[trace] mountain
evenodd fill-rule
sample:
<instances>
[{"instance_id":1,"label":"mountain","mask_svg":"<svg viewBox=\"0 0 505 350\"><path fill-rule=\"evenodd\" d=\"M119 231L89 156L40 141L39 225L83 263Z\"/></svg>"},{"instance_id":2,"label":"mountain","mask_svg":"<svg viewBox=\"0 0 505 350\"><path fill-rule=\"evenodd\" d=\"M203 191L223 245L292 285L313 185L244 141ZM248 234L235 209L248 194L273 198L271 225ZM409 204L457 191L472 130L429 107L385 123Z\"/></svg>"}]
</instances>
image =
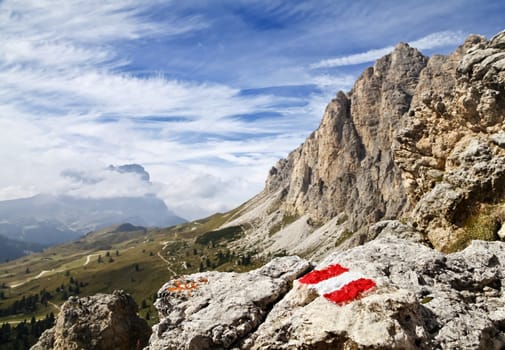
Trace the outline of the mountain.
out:
<instances>
[{"instance_id":1,"label":"mountain","mask_svg":"<svg viewBox=\"0 0 505 350\"><path fill-rule=\"evenodd\" d=\"M242 236L228 245L239 251L249 251L268 259L276 255L300 254L316 266L314 272L292 282L292 289L275 288L304 275L304 262L295 257L276 258L260 269L244 275L213 271L184 276L185 286L192 286L188 294L176 277L160 287L156 304L161 321L153 327L148 349L200 348L248 349L501 349L505 347L505 302L503 295L505 255L505 190L505 36L505 30L489 40L473 34L452 55L427 57L403 42L361 74L350 93L339 92L327 107L319 128L300 146L270 170L264 191L234 211L220 230L240 225L245 228Z\"/></svg>"},{"instance_id":2,"label":"mountain","mask_svg":"<svg viewBox=\"0 0 505 350\"><path fill-rule=\"evenodd\" d=\"M85 233L115 224L127 222L135 225L163 227L174 225L186 221L169 211L163 201L153 196L113 198L106 198L102 199L47 195L38 195L30 198L5 201L0 202L0 233L9 238L38 243L54 244L72 240L77 238Z\"/></svg>"},{"instance_id":3,"label":"mountain","mask_svg":"<svg viewBox=\"0 0 505 350\"><path fill-rule=\"evenodd\" d=\"M40 251L47 246L46 245L29 242L24 242L20 241L12 240L0 235L0 261L4 261L14 259L27 254Z\"/></svg>"},{"instance_id":4,"label":"mountain","mask_svg":"<svg viewBox=\"0 0 505 350\"><path fill-rule=\"evenodd\" d=\"M349 93L340 92L328 105L319 128L298 148L276 164L270 171L264 191L243 206L228 225L250 224L252 228L238 244L245 248L252 247L270 254L280 251L321 259L332 250L349 248L373 239L376 232L369 227L380 221L396 219L406 224L437 249L447 252L463 249L474 238L495 239L504 221L505 141L504 32L489 40L473 34L452 55L427 57L406 44L400 43L387 55L365 70Z\"/></svg>"}]
</instances>

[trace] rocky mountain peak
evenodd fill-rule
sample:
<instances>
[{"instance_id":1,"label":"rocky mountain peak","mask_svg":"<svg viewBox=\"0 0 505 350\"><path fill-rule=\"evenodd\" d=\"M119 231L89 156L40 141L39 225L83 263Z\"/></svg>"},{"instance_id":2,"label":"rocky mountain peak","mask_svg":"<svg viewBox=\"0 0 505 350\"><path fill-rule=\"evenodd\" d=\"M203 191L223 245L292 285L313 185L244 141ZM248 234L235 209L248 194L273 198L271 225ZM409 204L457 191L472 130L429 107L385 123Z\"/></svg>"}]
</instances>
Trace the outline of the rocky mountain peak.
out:
<instances>
[{"instance_id":1,"label":"rocky mountain peak","mask_svg":"<svg viewBox=\"0 0 505 350\"><path fill-rule=\"evenodd\" d=\"M292 214L308 213L316 221L324 221L342 212L346 212L355 218L352 227L356 229L363 224L398 215L407 206L405 194L392 156L391 147L394 132L398 127L401 116L408 110L421 71L426 65L428 59L415 49L402 43L397 45L392 53L378 60L374 66L365 70L348 95L341 92L328 104L320 126L307 140L302 146L290 154L287 159L279 162L267 180L266 191L271 193L280 192L283 202L282 209Z\"/></svg>"},{"instance_id":2,"label":"rocky mountain peak","mask_svg":"<svg viewBox=\"0 0 505 350\"><path fill-rule=\"evenodd\" d=\"M505 73L505 33L501 32L488 41L480 35L471 35L452 54L427 57L406 43L397 44L391 53L379 59L362 73L349 93L339 92L327 106L320 125L305 142L272 168L266 182L265 190L247 206L249 213L230 224L253 222L255 228L244 242L248 245L258 244L270 248L272 253L285 248L292 253L307 252L317 255L336 248L343 249L371 240L369 226L383 220L400 219L440 250L451 251L463 248L476 236L494 240L503 220L497 218L504 201L502 189L504 157ZM490 221L487 234L478 234L472 229L473 221L485 220ZM293 234L300 243L289 243ZM295 219L296 225L285 225Z\"/></svg>"}]
</instances>

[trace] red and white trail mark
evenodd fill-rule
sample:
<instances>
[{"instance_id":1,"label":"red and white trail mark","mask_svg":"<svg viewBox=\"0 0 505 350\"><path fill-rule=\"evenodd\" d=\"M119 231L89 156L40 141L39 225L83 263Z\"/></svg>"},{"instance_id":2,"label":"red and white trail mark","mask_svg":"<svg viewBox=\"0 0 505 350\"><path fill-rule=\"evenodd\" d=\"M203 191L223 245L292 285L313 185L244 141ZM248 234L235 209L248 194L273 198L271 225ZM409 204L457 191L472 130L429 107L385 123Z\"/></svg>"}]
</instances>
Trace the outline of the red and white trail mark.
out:
<instances>
[{"instance_id":1,"label":"red and white trail mark","mask_svg":"<svg viewBox=\"0 0 505 350\"><path fill-rule=\"evenodd\" d=\"M322 270L315 270L307 274L299 279L298 282L308 285L309 288L313 288L327 299L335 303L339 304L351 301L355 299L363 293L376 286L375 282L372 280L367 278L360 273L356 272L352 272L338 264L333 264Z\"/></svg>"}]
</instances>

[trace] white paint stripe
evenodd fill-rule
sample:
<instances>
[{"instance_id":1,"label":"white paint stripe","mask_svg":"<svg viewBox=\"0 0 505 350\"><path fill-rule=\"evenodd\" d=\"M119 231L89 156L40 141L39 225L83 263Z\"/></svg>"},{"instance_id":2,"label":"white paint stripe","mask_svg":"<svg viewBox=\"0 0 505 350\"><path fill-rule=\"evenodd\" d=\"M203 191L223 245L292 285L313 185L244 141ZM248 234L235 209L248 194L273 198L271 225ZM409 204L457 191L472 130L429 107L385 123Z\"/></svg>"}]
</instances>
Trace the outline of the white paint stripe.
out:
<instances>
[{"instance_id":1,"label":"white paint stripe","mask_svg":"<svg viewBox=\"0 0 505 350\"><path fill-rule=\"evenodd\" d=\"M365 277L361 273L355 272L346 272L342 274L335 277L330 278L320 282L314 285L308 285L309 287L317 290L320 295L323 295L327 293L332 292L339 289L353 281Z\"/></svg>"}]
</instances>

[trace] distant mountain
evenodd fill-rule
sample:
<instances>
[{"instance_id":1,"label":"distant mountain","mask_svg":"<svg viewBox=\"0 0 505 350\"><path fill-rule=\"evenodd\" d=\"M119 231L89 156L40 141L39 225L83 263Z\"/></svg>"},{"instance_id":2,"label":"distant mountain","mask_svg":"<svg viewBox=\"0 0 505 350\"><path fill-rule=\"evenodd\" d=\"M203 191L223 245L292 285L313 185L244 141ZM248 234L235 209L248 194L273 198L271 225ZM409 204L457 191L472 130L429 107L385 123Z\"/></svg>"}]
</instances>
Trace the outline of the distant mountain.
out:
<instances>
[{"instance_id":1,"label":"distant mountain","mask_svg":"<svg viewBox=\"0 0 505 350\"><path fill-rule=\"evenodd\" d=\"M143 197L127 197L94 199L96 198L79 198L67 196L39 195L29 198L4 201L0 201L0 235L16 240L46 244L55 244L73 240L86 233L92 231L115 224L127 223L149 227L164 227L174 225L186 221L168 210L164 202L153 195L147 195Z\"/></svg>"},{"instance_id":2,"label":"distant mountain","mask_svg":"<svg viewBox=\"0 0 505 350\"><path fill-rule=\"evenodd\" d=\"M33 252L37 252L42 250L45 246L41 244L35 243L18 241L10 239L0 235L0 262L3 262L7 260L11 260L27 254Z\"/></svg>"}]
</instances>

